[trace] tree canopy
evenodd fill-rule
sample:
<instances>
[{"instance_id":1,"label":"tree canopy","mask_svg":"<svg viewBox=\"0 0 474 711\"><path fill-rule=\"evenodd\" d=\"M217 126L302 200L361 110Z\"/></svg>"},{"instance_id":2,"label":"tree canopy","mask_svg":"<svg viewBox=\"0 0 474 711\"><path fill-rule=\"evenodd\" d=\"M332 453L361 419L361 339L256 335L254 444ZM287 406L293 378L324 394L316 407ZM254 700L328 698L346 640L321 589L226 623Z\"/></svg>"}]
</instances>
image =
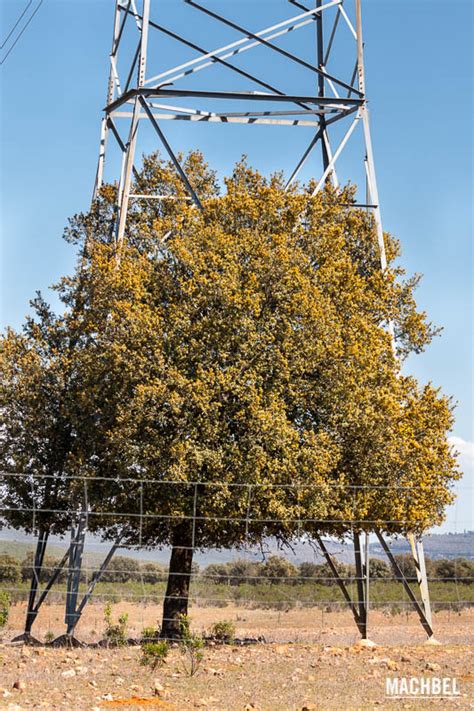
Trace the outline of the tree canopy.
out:
<instances>
[{"instance_id":1,"label":"tree canopy","mask_svg":"<svg viewBox=\"0 0 474 711\"><path fill-rule=\"evenodd\" d=\"M125 544L170 545L186 550L202 547L256 543L269 534L287 540L304 532L338 534L377 527L391 533L419 532L442 521L445 506L452 500L451 483L459 476L446 438L452 422L451 402L431 384L423 386L402 373L386 326L393 322L397 356L422 351L436 332L416 306L414 295L418 277L407 279L397 262L399 244L386 234L388 268L382 274L373 219L367 212L352 206L354 190L326 187L313 198L311 183L285 190L282 175L264 177L241 161L219 194L216 177L198 153L186 157L188 175L203 199L203 213L190 204L172 166L156 154L146 157L137 181L142 190L155 191L174 199L132 203L125 242L119 246L109 240L116 187L106 185L89 213L74 216L65 235L82 249L77 271L57 286L66 311L55 318L41 300L36 303L36 320L29 319L22 334L9 331L2 339L2 467L11 472L51 473L60 483L64 474L95 479L88 492L89 527L109 538L123 531ZM11 479L6 482L10 504L29 496ZM27 527L26 518L9 510L12 524Z\"/></svg>"}]
</instances>

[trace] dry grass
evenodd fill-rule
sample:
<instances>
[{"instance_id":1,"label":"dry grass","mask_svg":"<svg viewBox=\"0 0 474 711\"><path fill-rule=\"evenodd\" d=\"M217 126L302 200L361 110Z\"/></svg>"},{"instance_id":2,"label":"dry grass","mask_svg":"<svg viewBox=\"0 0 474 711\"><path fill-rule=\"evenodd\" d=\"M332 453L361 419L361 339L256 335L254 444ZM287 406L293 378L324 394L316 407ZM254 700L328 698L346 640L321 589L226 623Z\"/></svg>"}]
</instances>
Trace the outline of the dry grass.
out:
<instances>
[{"instance_id":1,"label":"dry grass","mask_svg":"<svg viewBox=\"0 0 474 711\"><path fill-rule=\"evenodd\" d=\"M206 607L191 607L190 614L193 628L200 633L207 630L217 621L225 619L235 622L238 637L255 637L264 636L267 642L306 642L328 644L354 644L359 636L352 617L347 610L330 612L314 607L293 608L286 611L245 608L229 604L226 608ZM378 643L385 645L422 644L425 638L425 634L415 613L409 612L392 615L378 610L370 613L370 636ZM467 608L458 613L451 611L440 611L433 616L436 635L446 644L470 644L474 638L474 608ZM128 613L128 629L130 637L139 637L141 629L158 625L161 609L155 605L138 604L124 600L113 605L113 617L117 618L122 613ZM102 640L104 629L104 605L96 603L87 605L77 629L77 636L83 641L89 643ZM50 631L57 637L64 632L64 607L58 604L51 604L43 607L33 629L35 636L41 639ZM9 639L22 632L25 616L25 603L12 605L7 633L3 635Z\"/></svg>"},{"instance_id":2,"label":"dry grass","mask_svg":"<svg viewBox=\"0 0 474 711\"><path fill-rule=\"evenodd\" d=\"M287 612L229 608L196 608L191 612L195 629L207 629L218 619L234 619L239 636L264 634L267 639L300 639L292 644L277 643L206 648L203 665L196 676L190 680L182 670L179 650L173 648L165 666L153 673L139 664L140 649L136 647L113 649L88 648L73 650L16 647L5 644L0 648L0 709L60 709L65 711L124 708L128 709L157 708L183 710L196 708L229 711L246 708L273 711L309 708L327 710L414 708L474 708L474 650L469 644L473 642L474 611L466 610L460 616L442 612L436 615L436 633L443 646L422 646L423 633L414 616L385 617L380 611L372 614L371 636L379 645L374 649L362 649L353 643L358 639L350 616L345 612L321 614L317 609L291 610ZM391 701L385 698L385 680L387 676L449 676L458 679L461 696L453 700ZM125 602L115 605L114 614L129 612L131 633L138 635L141 628L156 623L158 611L155 607L140 607ZM84 640L98 639L103 628L101 605L90 605L78 629L78 636ZM38 637L48 629L58 634L63 631L61 607L46 606L35 630ZM6 637L20 631L25 608L14 606ZM16 680L25 683L24 690L12 689ZM155 691L155 679L162 686Z\"/></svg>"}]
</instances>

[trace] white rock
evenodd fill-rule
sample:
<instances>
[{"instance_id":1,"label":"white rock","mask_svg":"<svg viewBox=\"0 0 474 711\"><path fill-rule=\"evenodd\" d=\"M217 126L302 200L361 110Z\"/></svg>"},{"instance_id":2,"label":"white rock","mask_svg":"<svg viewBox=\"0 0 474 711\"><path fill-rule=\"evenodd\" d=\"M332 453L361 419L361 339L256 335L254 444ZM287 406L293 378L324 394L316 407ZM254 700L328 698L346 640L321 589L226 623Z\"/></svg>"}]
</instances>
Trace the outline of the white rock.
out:
<instances>
[{"instance_id":1,"label":"white rock","mask_svg":"<svg viewBox=\"0 0 474 711\"><path fill-rule=\"evenodd\" d=\"M441 646L441 642L439 642L434 636L430 636L424 643L424 645L429 646Z\"/></svg>"},{"instance_id":2,"label":"white rock","mask_svg":"<svg viewBox=\"0 0 474 711\"><path fill-rule=\"evenodd\" d=\"M367 648L373 648L377 646L372 640L368 639L360 639L356 644L356 646Z\"/></svg>"}]
</instances>

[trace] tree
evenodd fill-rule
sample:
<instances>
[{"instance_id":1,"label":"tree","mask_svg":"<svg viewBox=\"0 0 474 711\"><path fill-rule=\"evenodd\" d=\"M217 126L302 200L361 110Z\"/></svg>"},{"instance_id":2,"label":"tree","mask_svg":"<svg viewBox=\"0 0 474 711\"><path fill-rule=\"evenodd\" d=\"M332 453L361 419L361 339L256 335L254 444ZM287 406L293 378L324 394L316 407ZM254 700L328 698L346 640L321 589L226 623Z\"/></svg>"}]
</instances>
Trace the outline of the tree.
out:
<instances>
[{"instance_id":1,"label":"tree","mask_svg":"<svg viewBox=\"0 0 474 711\"><path fill-rule=\"evenodd\" d=\"M226 563L217 564L210 564L204 569L202 574L204 579L207 581L210 581L216 584L230 584L230 564Z\"/></svg>"},{"instance_id":2,"label":"tree","mask_svg":"<svg viewBox=\"0 0 474 711\"><path fill-rule=\"evenodd\" d=\"M44 563L47 542L50 534L63 535L70 525L70 511L81 504L78 487L67 478L75 441L70 411L71 397L74 391L74 359L71 355L77 340L75 332L66 318L55 315L39 294L31 303L34 316L28 317L20 334L10 329L2 336L0 344L0 392L2 403L0 411L0 459L2 472L3 520L10 526L38 536L35 554L32 558L30 591L24 639L29 638L36 615L33 610Z\"/></svg>"},{"instance_id":3,"label":"tree","mask_svg":"<svg viewBox=\"0 0 474 711\"><path fill-rule=\"evenodd\" d=\"M115 467L125 477L138 472L149 482L141 486L147 519L140 521L140 535L150 543L171 543L172 549L163 623L163 636L179 635L178 616L186 613L193 551L199 547L257 542L269 534L288 540L299 531L347 534L356 525L370 530L375 524L390 532L420 531L440 520L456 473L445 435L451 424L450 403L431 386L420 388L413 379L401 376L385 325L393 321L399 355L423 349L435 332L416 309L413 293L417 280L406 280L394 265L398 244L387 236L389 269L381 275L373 221L363 211L345 207L353 193L327 189L313 199L308 190L285 192L279 175L267 180L241 163L226 183L226 195L207 199L204 216L184 203L180 208L162 208L159 215L133 213L128 243L123 247L118 267L114 251L104 243L92 248L87 290L97 302L89 308L95 315L105 305L106 318L94 341L94 356L114 352L113 381L121 396L109 439ZM122 490L124 506L133 506L133 492ZM130 532L129 541L136 544L137 530ZM250 490L252 521L248 520Z\"/></svg>"},{"instance_id":4,"label":"tree","mask_svg":"<svg viewBox=\"0 0 474 711\"><path fill-rule=\"evenodd\" d=\"M308 578L312 582L314 582L310 579L319 577L319 568L318 564L307 561L303 561L298 567L298 576L303 583L308 581Z\"/></svg>"},{"instance_id":5,"label":"tree","mask_svg":"<svg viewBox=\"0 0 474 711\"><path fill-rule=\"evenodd\" d=\"M115 187L105 186L90 213L73 218L66 236L81 247L84 257L76 274L60 283L59 292L66 309L65 326L81 337L72 357L74 382L68 415L74 436L74 456L67 459L70 470L95 479L90 524L107 539L123 534L123 545L172 546L163 614L162 636L179 637L181 616L186 615L194 550L257 543L269 535L285 542L304 533L346 534L355 528L371 530L375 525L391 533L419 532L441 520L457 474L446 438L452 420L449 401L430 385L421 389L414 379L401 375L386 326L393 322L396 348L401 356L423 349L435 333L413 300L416 280L407 280L395 264L398 244L387 235L388 269L381 274L374 223L364 211L351 207L353 190L327 187L313 198L311 184L286 191L281 175L265 178L241 162L226 182L226 194L218 197L215 177L197 153L186 159L195 185L200 184L204 214L184 200L183 188L169 166L156 155L146 158L137 183L178 199L132 207L125 243L118 248L109 239Z\"/></svg>"}]
</instances>

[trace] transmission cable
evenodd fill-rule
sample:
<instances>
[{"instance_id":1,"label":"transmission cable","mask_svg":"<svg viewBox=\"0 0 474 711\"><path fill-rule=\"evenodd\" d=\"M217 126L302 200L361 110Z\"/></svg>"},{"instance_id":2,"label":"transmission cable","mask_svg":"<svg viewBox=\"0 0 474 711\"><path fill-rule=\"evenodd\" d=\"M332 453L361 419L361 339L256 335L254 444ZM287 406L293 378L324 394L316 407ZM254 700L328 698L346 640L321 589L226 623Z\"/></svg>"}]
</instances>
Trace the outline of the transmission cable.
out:
<instances>
[{"instance_id":1,"label":"transmission cable","mask_svg":"<svg viewBox=\"0 0 474 711\"><path fill-rule=\"evenodd\" d=\"M4 41L0 46L0 49L4 49L3 48L8 41L11 36L23 17L28 9L31 5L33 0L29 0L29 1L23 11L10 31L8 35Z\"/></svg>"},{"instance_id":2,"label":"transmission cable","mask_svg":"<svg viewBox=\"0 0 474 711\"><path fill-rule=\"evenodd\" d=\"M44 1L45 0L40 0L38 5L16 38L14 42L4 57L0 62L0 66L4 63L14 48L25 31L29 25L40 8ZM9 37L11 35L11 31L10 33Z\"/></svg>"}]
</instances>

